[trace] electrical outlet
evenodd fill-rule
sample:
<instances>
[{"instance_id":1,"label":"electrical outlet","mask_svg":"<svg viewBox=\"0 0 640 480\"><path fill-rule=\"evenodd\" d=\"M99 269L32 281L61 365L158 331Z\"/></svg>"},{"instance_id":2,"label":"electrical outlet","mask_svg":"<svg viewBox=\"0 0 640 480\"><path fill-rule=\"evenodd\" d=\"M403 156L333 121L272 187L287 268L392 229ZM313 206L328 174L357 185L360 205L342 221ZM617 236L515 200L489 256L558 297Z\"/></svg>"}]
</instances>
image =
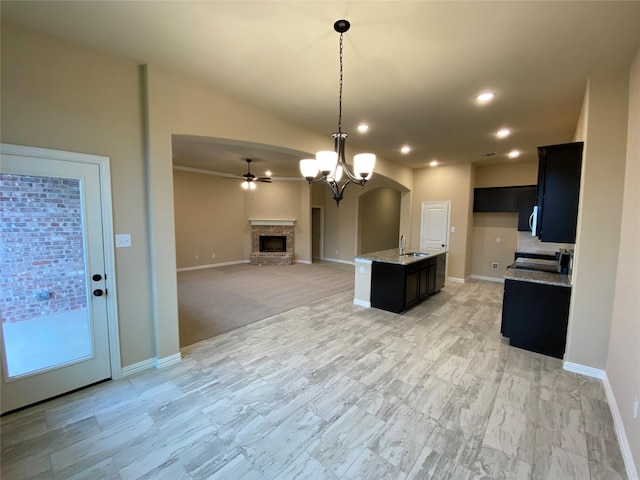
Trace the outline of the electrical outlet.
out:
<instances>
[{"instance_id":1,"label":"electrical outlet","mask_svg":"<svg viewBox=\"0 0 640 480\"><path fill-rule=\"evenodd\" d=\"M498 270L499 268L499 263L497 262L492 262L491 267L492 270Z\"/></svg>"},{"instance_id":2,"label":"electrical outlet","mask_svg":"<svg viewBox=\"0 0 640 480\"><path fill-rule=\"evenodd\" d=\"M496 237L496 243L501 243L501 237Z\"/></svg>"},{"instance_id":3,"label":"electrical outlet","mask_svg":"<svg viewBox=\"0 0 640 480\"><path fill-rule=\"evenodd\" d=\"M195 256L196 261L197 260L199 260L199 256L197 253Z\"/></svg>"},{"instance_id":4,"label":"electrical outlet","mask_svg":"<svg viewBox=\"0 0 640 480\"><path fill-rule=\"evenodd\" d=\"M638 414L639 405L639 401L638 397L636 397L633 404L633 418L636 419Z\"/></svg>"},{"instance_id":5,"label":"electrical outlet","mask_svg":"<svg viewBox=\"0 0 640 480\"><path fill-rule=\"evenodd\" d=\"M216 254L214 253L212 253L212 258L216 258Z\"/></svg>"}]
</instances>

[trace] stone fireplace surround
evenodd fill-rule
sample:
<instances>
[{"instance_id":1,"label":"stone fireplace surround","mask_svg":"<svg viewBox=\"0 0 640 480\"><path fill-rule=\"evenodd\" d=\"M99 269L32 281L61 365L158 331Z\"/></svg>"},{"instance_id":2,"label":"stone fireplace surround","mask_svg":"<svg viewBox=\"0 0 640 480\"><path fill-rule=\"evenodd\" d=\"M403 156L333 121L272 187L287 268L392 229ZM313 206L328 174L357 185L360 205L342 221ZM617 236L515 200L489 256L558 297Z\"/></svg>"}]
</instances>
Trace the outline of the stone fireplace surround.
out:
<instances>
[{"instance_id":1,"label":"stone fireplace surround","mask_svg":"<svg viewBox=\"0 0 640 480\"><path fill-rule=\"evenodd\" d=\"M250 256L250 264L257 265L291 265L293 260L294 244L294 230L295 220L280 220L250 219L252 243L252 250ZM260 235L279 236L286 236L286 252L260 252Z\"/></svg>"}]
</instances>

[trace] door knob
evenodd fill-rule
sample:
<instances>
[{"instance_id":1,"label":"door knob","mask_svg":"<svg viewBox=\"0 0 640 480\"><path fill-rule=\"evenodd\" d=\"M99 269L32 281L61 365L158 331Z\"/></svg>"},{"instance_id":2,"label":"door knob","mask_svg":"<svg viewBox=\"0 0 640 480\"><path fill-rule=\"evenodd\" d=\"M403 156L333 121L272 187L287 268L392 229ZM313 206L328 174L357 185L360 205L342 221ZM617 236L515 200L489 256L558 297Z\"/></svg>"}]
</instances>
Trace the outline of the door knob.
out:
<instances>
[{"instance_id":1,"label":"door knob","mask_svg":"<svg viewBox=\"0 0 640 480\"><path fill-rule=\"evenodd\" d=\"M92 277L93 282L94 281L98 281L102 280L102 275L98 274L94 274Z\"/></svg>"},{"instance_id":2,"label":"door knob","mask_svg":"<svg viewBox=\"0 0 640 480\"><path fill-rule=\"evenodd\" d=\"M102 296L104 292L103 291L102 289L96 289L93 291L93 295L98 297Z\"/></svg>"}]
</instances>

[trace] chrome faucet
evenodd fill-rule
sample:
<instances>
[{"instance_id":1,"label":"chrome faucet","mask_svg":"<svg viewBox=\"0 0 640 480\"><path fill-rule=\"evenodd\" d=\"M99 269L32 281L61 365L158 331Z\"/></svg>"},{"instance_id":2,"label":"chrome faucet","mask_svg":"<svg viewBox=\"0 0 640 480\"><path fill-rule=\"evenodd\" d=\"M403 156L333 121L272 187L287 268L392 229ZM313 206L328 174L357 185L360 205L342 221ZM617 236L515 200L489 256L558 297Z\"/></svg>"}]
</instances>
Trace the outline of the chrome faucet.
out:
<instances>
[{"instance_id":1,"label":"chrome faucet","mask_svg":"<svg viewBox=\"0 0 640 480\"><path fill-rule=\"evenodd\" d=\"M401 235L399 245L399 251L400 255L402 255L404 254L404 250L406 246L406 240L405 235Z\"/></svg>"}]
</instances>

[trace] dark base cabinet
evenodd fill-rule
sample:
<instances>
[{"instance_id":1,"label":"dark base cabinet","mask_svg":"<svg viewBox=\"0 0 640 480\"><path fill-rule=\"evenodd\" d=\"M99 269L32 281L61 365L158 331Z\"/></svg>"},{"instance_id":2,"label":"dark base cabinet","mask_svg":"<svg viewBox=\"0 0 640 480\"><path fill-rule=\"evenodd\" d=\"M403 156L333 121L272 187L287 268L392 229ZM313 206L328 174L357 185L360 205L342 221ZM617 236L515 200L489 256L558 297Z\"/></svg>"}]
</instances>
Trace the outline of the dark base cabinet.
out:
<instances>
[{"instance_id":1,"label":"dark base cabinet","mask_svg":"<svg viewBox=\"0 0 640 480\"><path fill-rule=\"evenodd\" d=\"M510 339L510 345L528 350L562 359L565 351L566 338L571 288L507 279L505 283L502 317L501 333Z\"/></svg>"},{"instance_id":2,"label":"dark base cabinet","mask_svg":"<svg viewBox=\"0 0 640 480\"><path fill-rule=\"evenodd\" d=\"M446 262L446 253L405 265L373 261L372 270L371 293L371 306L396 313L400 313L420 301L437 292L444 287Z\"/></svg>"}]
</instances>

